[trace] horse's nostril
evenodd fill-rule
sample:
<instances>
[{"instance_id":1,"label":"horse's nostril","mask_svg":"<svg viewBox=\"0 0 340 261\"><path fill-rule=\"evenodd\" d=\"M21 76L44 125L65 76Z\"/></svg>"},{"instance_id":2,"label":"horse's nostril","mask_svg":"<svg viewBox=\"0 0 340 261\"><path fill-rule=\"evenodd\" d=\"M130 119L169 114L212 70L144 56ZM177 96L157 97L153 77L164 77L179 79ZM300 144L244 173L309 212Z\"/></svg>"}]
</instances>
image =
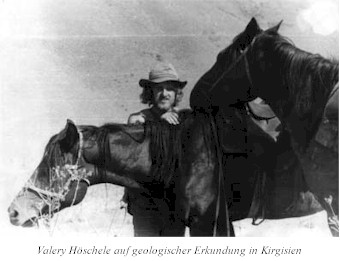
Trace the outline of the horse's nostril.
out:
<instances>
[{"instance_id":1,"label":"horse's nostril","mask_svg":"<svg viewBox=\"0 0 340 261\"><path fill-rule=\"evenodd\" d=\"M19 214L19 212L17 210L9 208L8 210L10 218L16 218Z\"/></svg>"}]
</instances>

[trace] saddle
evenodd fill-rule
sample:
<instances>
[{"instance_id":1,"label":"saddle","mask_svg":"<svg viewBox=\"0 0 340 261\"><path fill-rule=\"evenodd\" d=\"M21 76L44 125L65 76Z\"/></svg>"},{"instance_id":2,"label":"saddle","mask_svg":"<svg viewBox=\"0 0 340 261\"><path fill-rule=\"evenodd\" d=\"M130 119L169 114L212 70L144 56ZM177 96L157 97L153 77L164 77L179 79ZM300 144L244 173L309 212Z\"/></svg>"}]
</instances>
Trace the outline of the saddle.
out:
<instances>
[{"instance_id":1,"label":"saddle","mask_svg":"<svg viewBox=\"0 0 340 261\"><path fill-rule=\"evenodd\" d=\"M253 101L248 103L247 106L248 112L250 116L252 121L257 125L265 132L271 136L274 140L276 140L281 130L281 123L280 121L272 110L269 105L265 104L262 99L258 98Z\"/></svg>"},{"instance_id":2,"label":"saddle","mask_svg":"<svg viewBox=\"0 0 340 261\"><path fill-rule=\"evenodd\" d=\"M255 119L262 120L267 120L267 121L276 117L275 113L272 110L269 105L265 104L263 100L259 98L255 99L255 100L248 103L248 108L250 112Z\"/></svg>"}]
</instances>

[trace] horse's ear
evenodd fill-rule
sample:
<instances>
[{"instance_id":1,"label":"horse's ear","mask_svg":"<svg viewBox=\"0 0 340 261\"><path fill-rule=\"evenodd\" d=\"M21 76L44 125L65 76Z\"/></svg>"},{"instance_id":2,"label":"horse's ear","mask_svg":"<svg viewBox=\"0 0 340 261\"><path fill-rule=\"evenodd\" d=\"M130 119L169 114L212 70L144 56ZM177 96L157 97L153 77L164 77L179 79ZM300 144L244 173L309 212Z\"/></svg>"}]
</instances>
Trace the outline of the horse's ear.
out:
<instances>
[{"instance_id":1,"label":"horse's ear","mask_svg":"<svg viewBox=\"0 0 340 261\"><path fill-rule=\"evenodd\" d=\"M258 24L256 19L253 17L248 24L244 32L248 35L252 35L251 36L258 34L261 30L261 29Z\"/></svg>"},{"instance_id":2,"label":"horse's ear","mask_svg":"<svg viewBox=\"0 0 340 261\"><path fill-rule=\"evenodd\" d=\"M233 41L234 45L238 47L239 51L244 51L248 45L250 45L256 35L257 35L262 32L262 30L259 26L255 18L252 18L246 27L244 31L239 34L239 35L235 37Z\"/></svg>"},{"instance_id":3,"label":"horse's ear","mask_svg":"<svg viewBox=\"0 0 340 261\"><path fill-rule=\"evenodd\" d=\"M267 32L271 32L278 33L278 31L283 21L282 19L278 24L268 29L267 28Z\"/></svg>"},{"instance_id":4,"label":"horse's ear","mask_svg":"<svg viewBox=\"0 0 340 261\"><path fill-rule=\"evenodd\" d=\"M59 133L58 137L58 141L62 150L66 152L69 152L74 145L78 142L79 138L79 134L76 126L72 121L68 119L65 128Z\"/></svg>"}]
</instances>

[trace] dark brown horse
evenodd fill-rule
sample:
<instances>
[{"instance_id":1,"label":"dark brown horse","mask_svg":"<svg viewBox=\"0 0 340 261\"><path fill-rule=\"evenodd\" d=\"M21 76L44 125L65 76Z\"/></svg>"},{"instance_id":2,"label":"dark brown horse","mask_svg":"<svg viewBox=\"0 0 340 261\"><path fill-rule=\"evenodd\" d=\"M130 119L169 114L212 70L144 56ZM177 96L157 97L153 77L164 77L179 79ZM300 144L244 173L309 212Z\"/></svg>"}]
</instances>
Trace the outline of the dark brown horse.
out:
<instances>
[{"instance_id":1,"label":"dark brown horse","mask_svg":"<svg viewBox=\"0 0 340 261\"><path fill-rule=\"evenodd\" d=\"M165 221L168 222L172 209L172 204L163 199L170 198L174 188L172 183L175 179L174 175L178 175L181 168L180 163L181 156L172 150L182 153L185 146L181 139L182 132L164 124L149 124L145 126L128 126L120 124L105 125L101 127L87 126L77 126L69 119L64 129L52 137L46 146L42 160L22 190L14 200L9 209L10 220L13 225L26 226L33 226L40 217L47 216L52 217L54 213L66 208L77 204L82 201L86 193L88 186L103 183L110 183L130 188L143 190L145 195L156 201L161 213L166 217ZM170 228L171 224L166 224L165 228ZM176 233L172 228L168 233ZM154 139L150 139L151 131ZM176 172L171 168L176 168Z\"/></svg>"},{"instance_id":2,"label":"dark brown horse","mask_svg":"<svg viewBox=\"0 0 340 261\"><path fill-rule=\"evenodd\" d=\"M197 97L209 97L208 105L227 106L246 102L256 97L260 97L270 106L282 123L282 131L277 144L287 144L281 153L288 152L295 154L298 159L298 165L303 168L304 175L310 188L322 200L330 195L334 198L333 204L336 214L338 213L338 132L337 128L338 116L338 100L333 97L338 97L338 61L326 59L319 55L309 53L298 48L288 39L277 33L281 23L265 31L260 28L255 19L252 19L248 26L247 32L234 40L243 42L238 55L231 55L224 50L219 55L216 63L200 80L194 89L192 102L197 103ZM230 61L234 62L232 66L226 66ZM325 207L330 212L328 201ZM207 100L200 100L201 105Z\"/></svg>"}]
</instances>

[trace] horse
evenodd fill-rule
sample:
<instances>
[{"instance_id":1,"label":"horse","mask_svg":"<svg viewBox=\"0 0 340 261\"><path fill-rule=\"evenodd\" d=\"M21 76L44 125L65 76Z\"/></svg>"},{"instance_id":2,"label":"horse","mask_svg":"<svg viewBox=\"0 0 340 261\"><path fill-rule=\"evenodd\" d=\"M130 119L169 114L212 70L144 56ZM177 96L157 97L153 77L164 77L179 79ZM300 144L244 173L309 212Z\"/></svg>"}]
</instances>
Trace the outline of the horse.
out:
<instances>
[{"instance_id":1,"label":"horse","mask_svg":"<svg viewBox=\"0 0 340 261\"><path fill-rule=\"evenodd\" d=\"M172 127L162 125L148 124L145 128L141 126L127 126L123 124L110 124L99 127L91 126L77 126L69 119L64 129L59 133L51 137L47 145L41 162L12 203L8 210L11 223L18 226L34 226L39 218L46 217L52 218L54 214L67 207L73 206L82 201L89 186L102 183L109 183L143 191L146 196L152 194L152 200L158 200L160 208L166 205L163 199L166 190L173 189L169 182L173 179L165 173L175 174L170 168L179 163L180 155L168 157L167 144L156 142L161 137L156 137L157 133L172 135L167 141L172 143L171 148L185 145L175 142L183 140L178 135L182 134L178 131L167 131ZM168 163L162 160L164 169L155 168L160 165L155 163L165 157ZM151 142L149 132L153 132L154 138ZM167 210L166 206L163 210L164 215ZM174 162L170 162L172 158Z\"/></svg>"},{"instance_id":2,"label":"horse","mask_svg":"<svg viewBox=\"0 0 340 261\"><path fill-rule=\"evenodd\" d=\"M282 36L278 33L282 20L279 24L263 31L258 25L256 19L252 18L248 25L249 29L242 37L237 39L243 43L238 55L231 56L226 51L221 51L214 66L197 82L195 91L193 95L193 103L199 97L209 97L209 101L200 101L200 103L212 104L220 106L248 102L258 97L262 98L270 107L281 122L281 131L286 134L284 140L287 145L286 151L294 153L300 164L309 188L315 194L330 216L338 215L338 131L337 127L338 119L338 77L338 61L324 58L320 55L307 52L296 47L291 40ZM329 201L324 199L330 196L334 199L332 208ZM232 60L233 66L224 65Z\"/></svg>"}]
</instances>

